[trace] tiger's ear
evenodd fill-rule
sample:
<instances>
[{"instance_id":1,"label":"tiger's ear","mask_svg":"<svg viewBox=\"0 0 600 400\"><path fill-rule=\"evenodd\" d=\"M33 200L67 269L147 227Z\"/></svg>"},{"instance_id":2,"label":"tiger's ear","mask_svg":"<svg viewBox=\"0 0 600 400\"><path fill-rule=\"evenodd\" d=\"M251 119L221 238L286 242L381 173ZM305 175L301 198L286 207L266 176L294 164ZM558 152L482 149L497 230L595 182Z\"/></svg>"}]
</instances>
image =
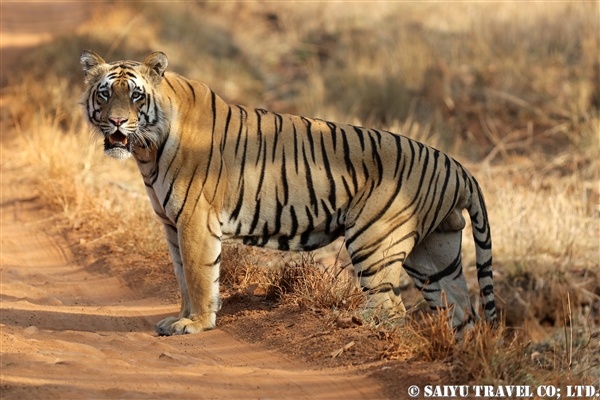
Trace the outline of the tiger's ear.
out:
<instances>
[{"instance_id":1,"label":"tiger's ear","mask_svg":"<svg viewBox=\"0 0 600 400\"><path fill-rule=\"evenodd\" d=\"M98 54L91 50L84 50L81 56L80 61L81 65L86 76L90 70L98 66L106 63L103 58L98 55Z\"/></svg>"},{"instance_id":2,"label":"tiger's ear","mask_svg":"<svg viewBox=\"0 0 600 400\"><path fill-rule=\"evenodd\" d=\"M160 81L168 65L168 60L166 55L162 52L153 52L144 60L143 64L149 68L159 76L158 81Z\"/></svg>"}]
</instances>

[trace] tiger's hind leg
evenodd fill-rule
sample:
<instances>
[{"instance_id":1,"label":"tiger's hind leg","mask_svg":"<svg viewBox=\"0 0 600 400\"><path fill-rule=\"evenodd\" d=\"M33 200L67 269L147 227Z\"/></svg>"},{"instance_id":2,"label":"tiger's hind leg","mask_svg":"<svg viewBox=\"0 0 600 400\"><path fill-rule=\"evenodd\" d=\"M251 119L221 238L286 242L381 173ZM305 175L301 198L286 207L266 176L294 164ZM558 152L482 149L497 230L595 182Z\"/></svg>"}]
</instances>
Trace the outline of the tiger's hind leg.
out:
<instances>
[{"instance_id":1,"label":"tiger's hind leg","mask_svg":"<svg viewBox=\"0 0 600 400\"><path fill-rule=\"evenodd\" d=\"M432 309L452 307L451 313L452 317L452 327L459 329L466 325L471 325L474 319L479 319L471 303L467 287L467 283L463 273L461 257L462 230L444 231L444 226L432 233L416 246L410 254L404 264L405 270L412 279Z\"/></svg>"},{"instance_id":2,"label":"tiger's hind leg","mask_svg":"<svg viewBox=\"0 0 600 400\"><path fill-rule=\"evenodd\" d=\"M354 268L363 290L368 293L367 309L385 309L391 317L403 317L407 314L400 292L400 278L402 271L402 264L414 245L414 241L411 237L394 241L394 235L388 236L384 234L378 235L372 232L380 228L384 231L385 227L372 226L370 232L373 236L387 238L373 243L363 242L359 239L353 240L352 232L346 232L346 245ZM406 234L399 234L395 237L406 237Z\"/></svg>"}]
</instances>

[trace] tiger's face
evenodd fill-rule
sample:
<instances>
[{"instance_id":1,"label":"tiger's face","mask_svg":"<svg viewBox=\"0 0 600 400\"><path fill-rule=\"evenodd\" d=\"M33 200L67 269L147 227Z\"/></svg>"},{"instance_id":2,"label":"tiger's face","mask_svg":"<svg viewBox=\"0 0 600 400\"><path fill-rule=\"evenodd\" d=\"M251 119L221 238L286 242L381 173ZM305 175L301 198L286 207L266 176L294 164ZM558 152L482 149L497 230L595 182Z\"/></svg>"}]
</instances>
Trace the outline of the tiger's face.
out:
<instances>
[{"instance_id":1,"label":"tiger's face","mask_svg":"<svg viewBox=\"0 0 600 400\"><path fill-rule=\"evenodd\" d=\"M85 114L92 127L104 138L104 150L107 155L119 159L129 158L136 145L144 149L157 144L159 139L155 129L163 119L159 105L159 85L168 62L166 56L159 52L153 53L142 63L130 61L107 63L96 53L86 49L80 58L86 77L86 87L82 102Z\"/></svg>"}]
</instances>

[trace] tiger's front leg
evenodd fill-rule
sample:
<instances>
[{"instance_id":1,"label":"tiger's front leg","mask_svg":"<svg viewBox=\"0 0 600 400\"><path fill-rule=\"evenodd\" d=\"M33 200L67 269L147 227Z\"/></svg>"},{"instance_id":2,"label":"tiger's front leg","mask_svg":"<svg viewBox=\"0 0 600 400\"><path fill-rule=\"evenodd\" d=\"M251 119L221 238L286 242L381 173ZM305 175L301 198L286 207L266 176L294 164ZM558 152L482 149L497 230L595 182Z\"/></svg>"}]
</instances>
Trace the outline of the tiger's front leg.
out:
<instances>
[{"instance_id":1,"label":"tiger's front leg","mask_svg":"<svg viewBox=\"0 0 600 400\"><path fill-rule=\"evenodd\" d=\"M171 251L176 250L168 234L169 247L173 259L175 271L180 287L182 300L180 313L178 317L169 317L157 323L156 330L159 335L174 335L194 333L214 329L216 322L216 313L220 307L219 290L219 274L221 254L221 239L220 224L212 208L207 207L206 212L201 209L201 200L189 219L180 219L177 229L177 237L178 251ZM178 254L180 263L176 262Z\"/></svg>"},{"instance_id":2,"label":"tiger's front leg","mask_svg":"<svg viewBox=\"0 0 600 400\"><path fill-rule=\"evenodd\" d=\"M164 229L169 251L173 264L175 274L179 284L181 300L181 304L179 316L170 316L157 323L155 329L159 335L170 335L169 328L180 319L189 317L190 303L189 296L186 282L184 274L183 263L181 255L177 228L170 224L163 223Z\"/></svg>"}]
</instances>

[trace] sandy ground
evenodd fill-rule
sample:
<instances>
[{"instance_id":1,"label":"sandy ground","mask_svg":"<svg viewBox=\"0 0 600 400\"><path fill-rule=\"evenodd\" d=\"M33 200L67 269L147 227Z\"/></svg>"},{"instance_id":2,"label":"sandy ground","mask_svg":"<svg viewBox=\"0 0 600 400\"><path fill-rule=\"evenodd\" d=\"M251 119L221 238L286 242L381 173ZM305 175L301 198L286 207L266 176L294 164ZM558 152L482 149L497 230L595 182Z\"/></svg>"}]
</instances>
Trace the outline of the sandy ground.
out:
<instances>
[{"instance_id":1,"label":"sandy ground","mask_svg":"<svg viewBox=\"0 0 600 400\"><path fill-rule=\"evenodd\" d=\"M62 237L54 237L47 234L51 221L41 208L31 189L16 182L16 175L5 172L2 177L1 236L2 244L1 267L1 330L2 356L0 373L2 398L146 398L150 397L179 398L382 398L379 383L370 378L341 369L315 369L263 347L238 340L226 331L219 329L201 334L175 337L157 337L153 331L153 324L166 315L176 313L177 308L157 298L143 298L124 284L120 279L77 264Z\"/></svg>"}]
</instances>

